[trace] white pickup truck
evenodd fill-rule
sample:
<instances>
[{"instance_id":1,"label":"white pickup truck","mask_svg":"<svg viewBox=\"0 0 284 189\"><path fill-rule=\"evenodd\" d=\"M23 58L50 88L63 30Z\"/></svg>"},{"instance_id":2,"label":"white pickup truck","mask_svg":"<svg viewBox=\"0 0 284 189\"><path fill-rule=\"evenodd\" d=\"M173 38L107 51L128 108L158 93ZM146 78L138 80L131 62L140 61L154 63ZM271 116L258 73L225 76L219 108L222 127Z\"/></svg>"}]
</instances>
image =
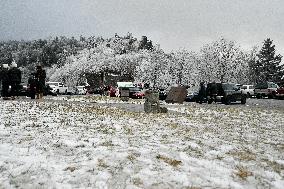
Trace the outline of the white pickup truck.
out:
<instances>
[{"instance_id":1,"label":"white pickup truck","mask_svg":"<svg viewBox=\"0 0 284 189\"><path fill-rule=\"evenodd\" d=\"M46 82L46 85L50 85L48 86L50 87L52 92L54 93L61 94L67 94L68 90L68 87L63 84L64 83L58 82Z\"/></svg>"}]
</instances>

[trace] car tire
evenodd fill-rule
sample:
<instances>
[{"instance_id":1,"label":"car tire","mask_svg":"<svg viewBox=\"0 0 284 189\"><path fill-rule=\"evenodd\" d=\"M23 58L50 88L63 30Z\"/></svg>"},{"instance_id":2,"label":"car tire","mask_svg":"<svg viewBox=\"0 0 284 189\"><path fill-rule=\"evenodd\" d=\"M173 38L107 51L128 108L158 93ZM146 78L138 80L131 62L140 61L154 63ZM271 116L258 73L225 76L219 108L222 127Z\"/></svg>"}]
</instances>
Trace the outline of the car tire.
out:
<instances>
[{"instance_id":1,"label":"car tire","mask_svg":"<svg viewBox=\"0 0 284 189\"><path fill-rule=\"evenodd\" d=\"M212 104L213 100L214 99L208 99L208 104Z\"/></svg>"},{"instance_id":2,"label":"car tire","mask_svg":"<svg viewBox=\"0 0 284 189\"><path fill-rule=\"evenodd\" d=\"M225 99L225 103L226 105L230 105L231 103L231 98L230 97L226 97Z\"/></svg>"},{"instance_id":3,"label":"car tire","mask_svg":"<svg viewBox=\"0 0 284 189\"><path fill-rule=\"evenodd\" d=\"M246 104L246 97L242 97L241 102L241 104Z\"/></svg>"},{"instance_id":4,"label":"car tire","mask_svg":"<svg viewBox=\"0 0 284 189\"><path fill-rule=\"evenodd\" d=\"M274 98L278 97L276 96L276 92L274 90L272 93L272 98L276 99Z\"/></svg>"},{"instance_id":5,"label":"car tire","mask_svg":"<svg viewBox=\"0 0 284 189\"><path fill-rule=\"evenodd\" d=\"M248 92L246 96L248 97L246 98L250 98L251 96L249 92Z\"/></svg>"},{"instance_id":6,"label":"car tire","mask_svg":"<svg viewBox=\"0 0 284 189\"><path fill-rule=\"evenodd\" d=\"M256 98L259 99L261 99L262 96L260 94L256 94Z\"/></svg>"}]
</instances>

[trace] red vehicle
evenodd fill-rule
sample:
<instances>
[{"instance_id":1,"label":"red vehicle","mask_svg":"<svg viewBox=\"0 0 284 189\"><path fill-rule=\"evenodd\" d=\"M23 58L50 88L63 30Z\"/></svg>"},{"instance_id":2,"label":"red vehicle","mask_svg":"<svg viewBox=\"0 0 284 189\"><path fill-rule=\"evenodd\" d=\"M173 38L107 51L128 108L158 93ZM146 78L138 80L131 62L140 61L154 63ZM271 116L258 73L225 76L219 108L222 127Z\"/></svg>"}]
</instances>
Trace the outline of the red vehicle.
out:
<instances>
[{"instance_id":1,"label":"red vehicle","mask_svg":"<svg viewBox=\"0 0 284 189\"><path fill-rule=\"evenodd\" d=\"M145 94L142 92L136 92L138 93L134 93L132 97L132 98L136 98L139 99L140 97L140 99L144 98Z\"/></svg>"},{"instance_id":2,"label":"red vehicle","mask_svg":"<svg viewBox=\"0 0 284 189\"><path fill-rule=\"evenodd\" d=\"M142 98L140 99L144 98L145 94L144 95L144 91L137 87L133 87L129 88L129 97L132 98L138 98L136 99L140 98Z\"/></svg>"},{"instance_id":3,"label":"red vehicle","mask_svg":"<svg viewBox=\"0 0 284 189\"><path fill-rule=\"evenodd\" d=\"M264 83L259 83L255 85L254 93L255 95L258 99L261 98L265 97L272 98L276 97L276 92L279 87L276 83L270 82L262 82Z\"/></svg>"},{"instance_id":4,"label":"red vehicle","mask_svg":"<svg viewBox=\"0 0 284 189\"><path fill-rule=\"evenodd\" d=\"M109 96L112 97L116 97L116 88L112 86L110 86L109 92Z\"/></svg>"},{"instance_id":5,"label":"red vehicle","mask_svg":"<svg viewBox=\"0 0 284 189\"><path fill-rule=\"evenodd\" d=\"M283 99L284 97L284 86L283 86L279 88L278 88L276 92L276 95L278 99Z\"/></svg>"}]
</instances>

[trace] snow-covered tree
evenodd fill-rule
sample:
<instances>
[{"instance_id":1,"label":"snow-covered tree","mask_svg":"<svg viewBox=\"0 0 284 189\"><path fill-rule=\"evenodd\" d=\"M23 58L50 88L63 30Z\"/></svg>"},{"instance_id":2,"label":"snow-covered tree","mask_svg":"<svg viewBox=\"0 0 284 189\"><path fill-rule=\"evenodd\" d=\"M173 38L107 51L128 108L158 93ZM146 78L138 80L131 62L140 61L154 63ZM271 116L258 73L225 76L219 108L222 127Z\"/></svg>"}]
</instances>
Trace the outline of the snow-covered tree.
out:
<instances>
[{"instance_id":1,"label":"snow-covered tree","mask_svg":"<svg viewBox=\"0 0 284 189\"><path fill-rule=\"evenodd\" d=\"M86 75L90 74L111 73L117 73L120 75L126 75L130 78L134 78L134 72L138 64L142 61L141 57L144 53L138 52L138 47L139 43L130 34L125 37L120 37L116 35L114 38L109 39L105 40L102 38L95 38L89 39L90 45L86 48L81 51L76 55L72 55L67 58L65 64L61 66L53 66L48 72L48 76L50 80L62 81L71 86L75 85L86 79Z\"/></svg>"},{"instance_id":2,"label":"snow-covered tree","mask_svg":"<svg viewBox=\"0 0 284 189\"><path fill-rule=\"evenodd\" d=\"M240 83L245 81L246 74L242 74L248 72L247 56L234 41L230 41L226 39L222 38L220 40L216 41L211 44L206 45L201 49L200 62L199 69L200 67L200 76L203 80L208 82L212 81L221 82L235 82Z\"/></svg>"},{"instance_id":3,"label":"snow-covered tree","mask_svg":"<svg viewBox=\"0 0 284 189\"><path fill-rule=\"evenodd\" d=\"M187 86L196 85L199 81L198 58L197 54L193 52L190 52L184 49L176 52L172 53L172 62L170 66L171 73L173 74L173 79L175 83L180 85Z\"/></svg>"},{"instance_id":4,"label":"snow-covered tree","mask_svg":"<svg viewBox=\"0 0 284 189\"><path fill-rule=\"evenodd\" d=\"M155 50L149 51L144 50L140 52L141 61L137 66L135 70L135 81L142 82L150 84L151 87L158 88L164 88L168 86L171 81L171 77L167 68L168 63L169 63L167 55L161 50L161 49L157 48Z\"/></svg>"},{"instance_id":5,"label":"snow-covered tree","mask_svg":"<svg viewBox=\"0 0 284 189\"><path fill-rule=\"evenodd\" d=\"M158 46L154 46L151 50L143 49L139 49L139 42L130 35L126 37L120 37L116 35L115 37L110 39L96 38L89 39L90 46L82 50L75 55L72 55L67 58L65 64L61 66L54 66L47 72L50 80L62 81L69 85L76 85L86 79L90 74L113 73L117 75L124 76L131 80L147 83L154 88L164 88L176 84L187 86L191 86L198 85L201 81L210 82L214 81L223 82L233 82L243 84L251 80L250 75L250 62L254 60L256 53L242 51L236 43L223 38L210 44L205 45L201 50L199 54L185 50L181 50L170 53L166 53Z\"/></svg>"}]
</instances>

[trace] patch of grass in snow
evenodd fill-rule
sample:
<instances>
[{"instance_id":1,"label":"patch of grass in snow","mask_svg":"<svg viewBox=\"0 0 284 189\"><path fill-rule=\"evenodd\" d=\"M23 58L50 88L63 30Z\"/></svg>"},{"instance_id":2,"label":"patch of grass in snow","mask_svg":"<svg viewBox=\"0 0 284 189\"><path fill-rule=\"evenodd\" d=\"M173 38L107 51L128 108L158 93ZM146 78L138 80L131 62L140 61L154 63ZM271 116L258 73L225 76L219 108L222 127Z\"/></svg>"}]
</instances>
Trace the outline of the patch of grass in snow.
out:
<instances>
[{"instance_id":1,"label":"patch of grass in snow","mask_svg":"<svg viewBox=\"0 0 284 189\"><path fill-rule=\"evenodd\" d=\"M182 151L186 152L186 154L192 157L199 158L203 158L204 156L204 152L202 150L191 148L193 147L188 147Z\"/></svg>"},{"instance_id":2,"label":"patch of grass in snow","mask_svg":"<svg viewBox=\"0 0 284 189\"><path fill-rule=\"evenodd\" d=\"M97 162L98 160L97 164L98 166L104 168L108 168L109 167L105 162L103 159L98 159Z\"/></svg>"},{"instance_id":3,"label":"patch of grass in snow","mask_svg":"<svg viewBox=\"0 0 284 189\"><path fill-rule=\"evenodd\" d=\"M127 157L127 159L131 161L132 163L136 158L133 154L129 154Z\"/></svg>"},{"instance_id":4,"label":"patch of grass in snow","mask_svg":"<svg viewBox=\"0 0 284 189\"><path fill-rule=\"evenodd\" d=\"M136 104L140 104L144 103L144 99L133 99L129 98L129 100L125 102L126 101L122 101L121 98L117 97L113 97L105 96L95 95L97 96L73 96L69 98L66 99L69 101L83 101L95 103L123 103ZM56 101L56 98L55 99Z\"/></svg>"},{"instance_id":5,"label":"patch of grass in snow","mask_svg":"<svg viewBox=\"0 0 284 189\"><path fill-rule=\"evenodd\" d=\"M242 180L246 180L247 178L248 177L253 175L253 173L249 171L246 167L240 166L235 167L237 168L237 172L236 170L235 175L242 179Z\"/></svg>"},{"instance_id":6,"label":"patch of grass in snow","mask_svg":"<svg viewBox=\"0 0 284 189\"><path fill-rule=\"evenodd\" d=\"M133 132L131 128L124 126L124 129L127 135L133 135Z\"/></svg>"},{"instance_id":7,"label":"patch of grass in snow","mask_svg":"<svg viewBox=\"0 0 284 189\"><path fill-rule=\"evenodd\" d=\"M84 148L85 146L85 144L79 144L74 146L76 147L74 148Z\"/></svg>"},{"instance_id":8,"label":"patch of grass in snow","mask_svg":"<svg viewBox=\"0 0 284 189\"><path fill-rule=\"evenodd\" d=\"M263 159L262 161L266 162L267 165L272 168L272 170L279 174L279 175L284 174L282 173L284 169L284 165L282 164L280 164L275 161L271 161L267 159Z\"/></svg>"},{"instance_id":9,"label":"patch of grass in snow","mask_svg":"<svg viewBox=\"0 0 284 189\"><path fill-rule=\"evenodd\" d=\"M135 177L137 178L133 178L132 181L134 185L139 186L143 186L143 181L139 178Z\"/></svg>"},{"instance_id":10,"label":"patch of grass in snow","mask_svg":"<svg viewBox=\"0 0 284 189\"><path fill-rule=\"evenodd\" d=\"M99 128L98 126L96 130L99 132L107 135L108 134L113 134L115 131L113 127L112 129L112 127L108 125L102 125L104 124L100 125Z\"/></svg>"},{"instance_id":11,"label":"patch of grass in snow","mask_svg":"<svg viewBox=\"0 0 284 189\"><path fill-rule=\"evenodd\" d=\"M176 123L171 123L166 126L170 127L172 129L177 129L178 128L178 124Z\"/></svg>"},{"instance_id":12,"label":"patch of grass in snow","mask_svg":"<svg viewBox=\"0 0 284 189\"><path fill-rule=\"evenodd\" d=\"M76 167L72 166L70 166L66 168L65 167L64 171L68 171L73 172L76 170Z\"/></svg>"},{"instance_id":13,"label":"patch of grass in snow","mask_svg":"<svg viewBox=\"0 0 284 189\"><path fill-rule=\"evenodd\" d=\"M243 150L245 151L231 151L226 154L228 154L234 157L235 158L236 158L243 161L255 161L256 159L256 154L255 154L252 152L248 150Z\"/></svg>"},{"instance_id":14,"label":"patch of grass in snow","mask_svg":"<svg viewBox=\"0 0 284 189\"><path fill-rule=\"evenodd\" d=\"M110 141L106 141L102 143L101 142L100 146L104 146L109 147L110 146L114 146L114 144Z\"/></svg>"},{"instance_id":15,"label":"patch of grass in snow","mask_svg":"<svg viewBox=\"0 0 284 189\"><path fill-rule=\"evenodd\" d=\"M161 160L170 165L174 167L176 167L181 164L182 164L182 161L173 159L159 154L155 157L159 160Z\"/></svg>"},{"instance_id":16,"label":"patch of grass in snow","mask_svg":"<svg viewBox=\"0 0 284 189\"><path fill-rule=\"evenodd\" d=\"M19 144L23 142L28 142L34 140L34 137L28 135L28 136L25 137L20 139L21 140L17 143Z\"/></svg>"},{"instance_id":17,"label":"patch of grass in snow","mask_svg":"<svg viewBox=\"0 0 284 189\"><path fill-rule=\"evenodd\" d=\"M278 144L279 148L278 146L279 150L284 150L284 144L279 144L279 146Z\"/></svg>"},{"instance_id":18,"label":"patch of grass in snow","mask_svg":"<svg viewBox=\"0 0 284 189\"><path fill-rule=\"evenodd\" d=\"M140 157L141 154L138 152L134 152L130 153L127 157L127 159L131 161L132 163L135 159L136 160L137 157Z\"/></svg>"}]
</instances>

